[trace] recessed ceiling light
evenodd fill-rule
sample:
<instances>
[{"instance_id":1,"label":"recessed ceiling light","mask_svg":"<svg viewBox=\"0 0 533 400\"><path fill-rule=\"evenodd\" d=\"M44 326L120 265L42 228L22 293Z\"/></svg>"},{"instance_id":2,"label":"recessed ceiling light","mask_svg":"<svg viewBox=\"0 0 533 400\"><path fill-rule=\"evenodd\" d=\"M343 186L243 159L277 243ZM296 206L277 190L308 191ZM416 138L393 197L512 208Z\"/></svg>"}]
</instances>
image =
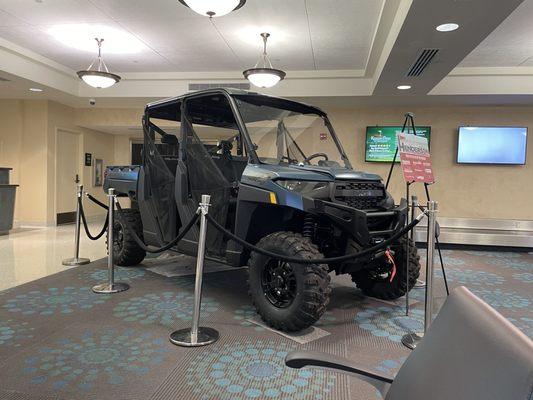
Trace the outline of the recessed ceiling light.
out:
<instances>
[{"instance_id":1,"label":"recessed ceiling light","mask_svg":"<svg viewBox=\"0 0 533 400\"><path fill-rule=\"evenodd\" d=\"M448 32L453 31L459 28L459 25L456 23L443 23L445 24L438 25L436 28L437 31L442 32Z\"/></svg>"},{"instance_id":2,"label":"recessed ceiling light","mask_svg":"<svg viewBox=\"0 0 533 400\"><path fill-rule=\"evenodd\" d=\"M407 90L411 89L411 86L409 85L401 85L397 86L397 89L402 90Z\"/></svg>"},{"instance_id":3,"label":"recessed ceiling light","mask_svg":"<svg viewBox=\"0 0 533 400\"><path fill-rule=\"evenodd\" d=\"M104 25L82 23L78 24L68 24L54 25L46 31L58 41L67 46L78 50L90 52L94 52L94 37L106 37L106 52L109 54L127 54L138 53L146 49L145 45L133 35L128 32Z\"/></svg>"},{"instance_id":4,"label":"recessed ceiling light","mask_svg":"<svg viewBox=\"0 0 533 400\"><path fill-rule=\"evenodd\" d=\"M32 92L43 92L43 89L37 88L30 88L29 90Z\"/></svg>"}]
</instances>

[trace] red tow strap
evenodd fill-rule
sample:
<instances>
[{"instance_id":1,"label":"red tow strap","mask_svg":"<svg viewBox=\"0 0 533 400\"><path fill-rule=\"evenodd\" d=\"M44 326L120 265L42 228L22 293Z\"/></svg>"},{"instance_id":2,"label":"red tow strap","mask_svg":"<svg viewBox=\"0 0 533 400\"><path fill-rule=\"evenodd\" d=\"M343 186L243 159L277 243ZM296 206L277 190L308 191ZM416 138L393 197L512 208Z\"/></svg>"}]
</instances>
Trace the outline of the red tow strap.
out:
<instances>
[{"instance_id":1,"label":"red tow strap","mask_svg":"<svg viewBox=\"0 0 533 400\"><path fill-rule=\"evenodd\" d=\"M387 249L385 252L385 254L389 263L392 265L392 270L390 278L390 282L392 282L394 279L396 275L397 270L395 262L390 250L391 249Z\"/></svg>"}]
</instances>

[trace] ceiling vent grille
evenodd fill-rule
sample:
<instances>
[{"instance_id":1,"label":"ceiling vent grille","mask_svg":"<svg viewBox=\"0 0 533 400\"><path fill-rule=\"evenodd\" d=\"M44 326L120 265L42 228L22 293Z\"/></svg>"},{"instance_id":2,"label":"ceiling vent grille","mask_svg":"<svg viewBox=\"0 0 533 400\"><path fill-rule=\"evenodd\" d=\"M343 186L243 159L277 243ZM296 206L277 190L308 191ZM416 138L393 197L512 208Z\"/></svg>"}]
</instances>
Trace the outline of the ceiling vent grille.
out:
<instances>
[{"instance_id":1,"label":"ceiling vent grille","mask_svg":"<svg viewBox=\"0 0 533 400\"><path fill-rule=\"evenodd\" d=\"M193 91L206 90L220 88L228 88L244 90L250 90L250 83L190 83L188 87L189 91Z\"/></svg>"},{"instance_id":2,"label":"ceiling vent grille","mask_svg":"<svg viewBox=\"0 0 533 400\"><path fill-rule=\"evenodd\" d=\"M4 78L0 76L0 82L9 82L9 79Z\"/></svg>"},{"instance_id":3,"label":"ceiling vent grille","mask_svg":"<svg viewBox=\"0 0 533 400\"><path fill-rule=\"evenodd\" d=\"M409 70L407 74L408 77L417 77L421 75L437 54L441 50L437 49L423 49L418 57Z\"/></svg>"}]
</instances>

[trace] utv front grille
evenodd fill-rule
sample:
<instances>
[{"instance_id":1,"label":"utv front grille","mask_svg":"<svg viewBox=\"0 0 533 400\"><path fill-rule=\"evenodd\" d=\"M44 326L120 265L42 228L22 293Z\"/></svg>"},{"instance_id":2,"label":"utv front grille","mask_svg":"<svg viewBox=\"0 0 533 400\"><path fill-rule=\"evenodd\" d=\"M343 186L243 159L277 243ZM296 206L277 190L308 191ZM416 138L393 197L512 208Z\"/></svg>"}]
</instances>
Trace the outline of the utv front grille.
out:
<instances>
[{"instance_id":1,"label":"utv front grille","mask_svg":"<svg viewBox=\"0 0 533 400\"><path fill-rule=\"evenodd\" d=\"M334 195L335 201L343 203L351 207L362 210L366 210L379 208L380 203L386 198L384 186L381 182L355 181L348 181L346 182L336 182L335 185Z\"/></svg>"}]
</instances>

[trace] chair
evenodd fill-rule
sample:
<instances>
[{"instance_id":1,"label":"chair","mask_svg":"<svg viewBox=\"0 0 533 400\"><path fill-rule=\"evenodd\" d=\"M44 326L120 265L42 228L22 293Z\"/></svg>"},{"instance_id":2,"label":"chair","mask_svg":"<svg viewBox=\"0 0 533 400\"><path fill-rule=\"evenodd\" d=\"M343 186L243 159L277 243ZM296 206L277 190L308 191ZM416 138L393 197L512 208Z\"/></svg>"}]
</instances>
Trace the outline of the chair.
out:
<instances>
[{"instance_id":1,"label":"chair","mask_svg":"<svg viewBox=\"0 0 533 400\"><path fill-rule=\"evenodd\" d=\"M349 360L321 353L300 351L289 353L285 361L286 365L293 368L312 366L330 368L359 375L380 390L386 400L533 400L533 342L496 311L464 287L458 287L448 297L438 315L428 330L424 338L406 360L395 377L383 375L369 370Z\"/></svg>"}]
</instances>

